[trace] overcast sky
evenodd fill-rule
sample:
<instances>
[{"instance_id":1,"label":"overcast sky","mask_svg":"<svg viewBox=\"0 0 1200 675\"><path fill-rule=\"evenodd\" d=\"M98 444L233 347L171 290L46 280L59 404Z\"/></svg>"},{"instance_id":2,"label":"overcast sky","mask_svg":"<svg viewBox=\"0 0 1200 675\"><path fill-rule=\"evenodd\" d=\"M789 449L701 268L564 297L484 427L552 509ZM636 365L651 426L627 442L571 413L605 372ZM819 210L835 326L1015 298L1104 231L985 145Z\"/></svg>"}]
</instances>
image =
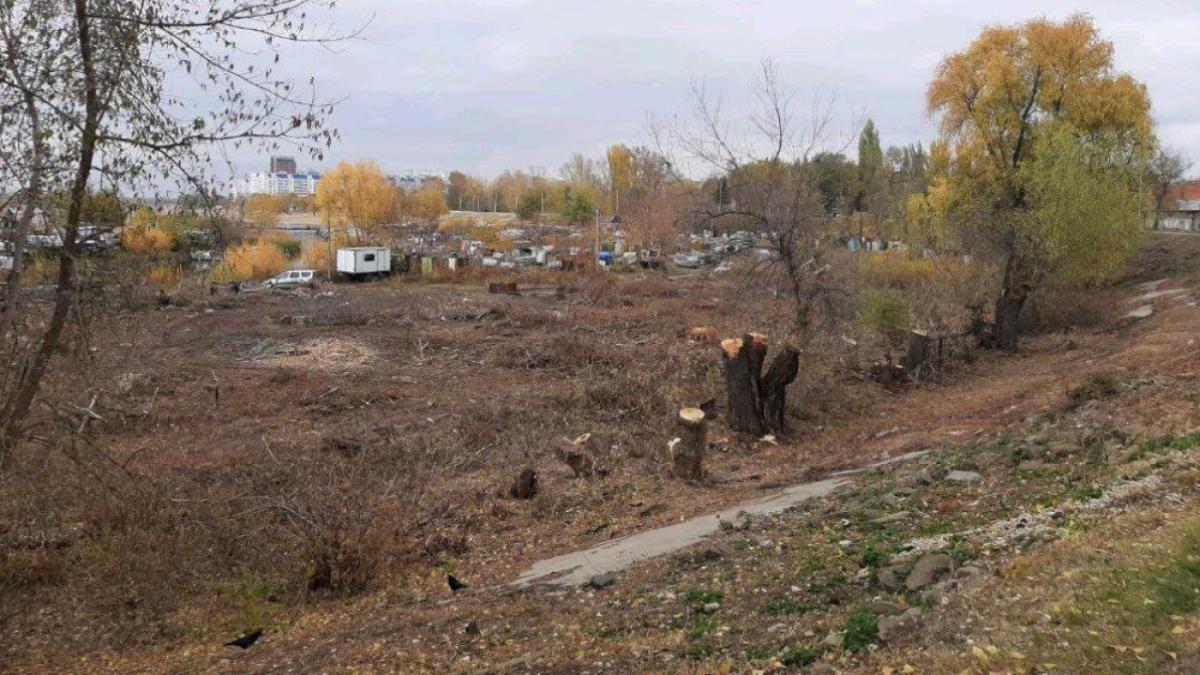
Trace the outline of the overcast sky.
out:
<instances>
[{"instance_id":1,"label":"overcast sky","mask_svg":"<svg viewBox=\"0 0 1200 675\"><path fill-rule=\"evenodd\" d=\"M1200 160L1200 4L1194 0L1071 2L1019 0L981 3L933 0L786 1L775 0L342 0L336 12L338 25L354 26L375 15L362 37L330 53L316 50L290 53L290 69L315 76L325 95L344 99L333 119L344 137L325 162L373 158L391 173L408 169L467 172L491 177L507 168L540 168L552 176L573 152L599 157L608 144L644 142L647 116L689 115L691 82L703 79L724 93L727 108L737 106L763 57L776 61L786 83L806 99L813 94L836 95L842 115L865 114L875 119L885 145L931 140L934 129L924 110L923 95L935 66L945 54L962 48L986 25L1087 11L1115 46L1118 66L1148 84L1162 140ZM261 160L239 162L245 170L257 170Z\"/></svg>"}]
</instances>

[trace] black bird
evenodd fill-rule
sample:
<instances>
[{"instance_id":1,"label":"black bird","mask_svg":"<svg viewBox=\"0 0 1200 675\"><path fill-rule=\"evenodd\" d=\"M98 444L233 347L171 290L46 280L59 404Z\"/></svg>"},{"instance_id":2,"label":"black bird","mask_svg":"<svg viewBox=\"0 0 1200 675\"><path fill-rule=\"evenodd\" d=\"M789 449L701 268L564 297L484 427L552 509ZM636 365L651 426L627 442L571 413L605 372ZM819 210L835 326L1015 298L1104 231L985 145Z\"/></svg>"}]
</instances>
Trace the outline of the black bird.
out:
<instances>
[{"instance_id":1,"label":"black bird","mask_svg":"<svg viewBox=\"0 0 1200 675\"><path fill-rule=\"evenodd\" d=\"M447 574L447 583L451 591L455 593L461 589L467 588L467 584L461 581L451 574Z\"/></svg>"},{"instance_id":2,"label":"black bird","mask_svg":"<svg viewBox=\"0 0 1200 675\"><path fill-rule=\"evenodd\" d=\"M261 636L263 632L262 629L257 629L241 637L227 643L223 646L234 646L242 649L246 649L253 645Z\"/></svg>"}]
</instances>

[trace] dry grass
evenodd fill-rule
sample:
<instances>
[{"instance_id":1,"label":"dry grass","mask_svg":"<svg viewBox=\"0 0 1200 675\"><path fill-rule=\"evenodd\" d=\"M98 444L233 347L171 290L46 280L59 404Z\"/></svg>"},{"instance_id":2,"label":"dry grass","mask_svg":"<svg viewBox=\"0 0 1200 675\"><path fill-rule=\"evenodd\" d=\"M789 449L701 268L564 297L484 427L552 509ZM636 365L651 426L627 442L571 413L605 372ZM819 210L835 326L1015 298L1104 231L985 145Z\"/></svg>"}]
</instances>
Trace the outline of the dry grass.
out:
<instances>
[{"instance_id":1,"label":"dry grass","mask_svg":"<svg viewBox=\"0 0 1200 675\"><path fill-rule=\"evenodd\" d=\"M910 449L953 446L951 456L988 474L987 488L959 494L935 484L913 502L931 513L924 526L952 527L984 521L1027 500L1084 488L1105 470L1086 458L1036 480L1008 479L1010 456L983 442L1011 424L1017 439L1029 434L1021 421L1066 408L1068 392L1101 367L1139 385L1112 397L1085 401L1054 428L1075 442L1111 438L1109 431L1184 430L1196 424L1185 373L1197 367L1184 348L1197 320L1180 307L1130 331L1082 336L1078 350L1061 352L1039 338L1021 358L987 355L946 382L918 389L886 391L852 376L866 356L834 332L809 341L790 403L795 434L777 446L731 434L724 425L717 348L685 339L691 325L712 325L723 336L765 327L775 346L787 336L786 298L729 280L639 274L575 277L565 293L489 296L479 286L424 284L331 285L332 297L277 293L197 298L189 312L129 312L97 325L94 336L69 353L88 384L58 374L48 385L36 437L9 456L0 489L0 541L7 547L15 531L54 535L81 526L79 539L7 552L0 570L0 605L25 609L1 625L0 658L20 671L241 671L284 667L299 671L394 670L398 662L415 672L465 672L523 656L541 672L574 672L587 667L614 672L693 672L729 663L732 673L765 667L846 626L859 596L842 594L867 556L847 553L838 543L848 535L868 537L856 493L752 528L723 533L715 555L656 560L623 573L612 591L555 597L490 593L534 560L761 496L765 488ZM671 436L674 411L717 397L707 484L692 486L669 479L655 459ZM577 480L552 454L558 438L592 432L608 476ZM218 647L239 631L267 625L268 639L238 660ZM517 471L535 467L542 493L526 503L502 497ZM472 583L472 590L451 601L443 582L447 568ZM708 616L690 600L721 592L721 610ZM880 655L846 663L872 673L891 663ZM910 475L907 467L869 478L877 488ZM94 395L99 419L86 422L68 403L86 405ZM473 618L484 628L480 638L464 638L461 627ZM312 324L281 323L290 316L314 317Z\"/></svg>"}]
</instances>

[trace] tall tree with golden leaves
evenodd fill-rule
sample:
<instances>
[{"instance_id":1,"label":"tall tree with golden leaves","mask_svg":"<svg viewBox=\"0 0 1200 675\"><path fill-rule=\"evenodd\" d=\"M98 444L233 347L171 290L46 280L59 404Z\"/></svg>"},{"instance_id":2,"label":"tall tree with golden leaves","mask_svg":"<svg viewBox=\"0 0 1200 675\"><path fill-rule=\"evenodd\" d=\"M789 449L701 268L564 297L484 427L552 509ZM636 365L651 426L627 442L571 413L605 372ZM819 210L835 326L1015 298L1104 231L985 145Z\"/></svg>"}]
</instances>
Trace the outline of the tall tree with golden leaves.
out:
<instances>
[{"instance_id":1,"label":"tall tree with golden leaves","mask_svg":"<svg viewBox=\"0 0 1200 675\"><path fill-rule=\"evenodd\" d=\"M1074 174L1100 183L1124 180L1123 165L1143 164L1156 146L1146 86L1114 67L1112 42L1102 38L1089 16L1075 15L1061 22L1038 18L1020 25L987 27L967 48L944 59L926 93L930 113L939 119L941 136L953 152L944 184L953 194L939 197L939 203L957 205L978 218L956 217L959 222L975 221L977 233L1004 256L1004 276L995 311L995 341L1000 348L1016 349L1020 311L1031 293L1072 266L1071 257L1052 250L1055 241L1081 241L1089 237L1048 235L1047 227L1112 228L1128 229L1128 224L1107 219L1090 223L1075 218L1046 221L1045 210L1081 214L1080 206L1060 202L1090 194L1090 189L1047 188L1037 183L1049 177L1047 170L1023 170L1039 153L1072 148L1071 156L1090 164ZM1108 240L1107 233L1096 230L1092 240ZM1088 255L1089 247L1077 249L1074 255Z\"/></svg>"},{"instance_id":2,"label":"tall tree with golden leaves","mask_svg":"<svg viewBox=\"0 0 1200 675\"><path fill-rule=\"evenodd\" d=\"M360 242L371 237L379 227L391 219L396 195L392 184L374 161L363 161L351 164L343 161L323 177L317 187L315 202L323 223L329 226L332 237Z\"/></svg>"},{"instance_id":3,"label":"tall tree with golden leaves","mask_svg":"<svg viewBox=\"0 0 1200 675\"><path fill-rule=\"evenodd\" d=\"M626 145L616 144L609 147L606 153L606 157L608 169L609 186L613 197L613 208L615 213L619 213L621 193L631 187L634 179L634 157L632 152Z\"/></svg>"}]
</instances>

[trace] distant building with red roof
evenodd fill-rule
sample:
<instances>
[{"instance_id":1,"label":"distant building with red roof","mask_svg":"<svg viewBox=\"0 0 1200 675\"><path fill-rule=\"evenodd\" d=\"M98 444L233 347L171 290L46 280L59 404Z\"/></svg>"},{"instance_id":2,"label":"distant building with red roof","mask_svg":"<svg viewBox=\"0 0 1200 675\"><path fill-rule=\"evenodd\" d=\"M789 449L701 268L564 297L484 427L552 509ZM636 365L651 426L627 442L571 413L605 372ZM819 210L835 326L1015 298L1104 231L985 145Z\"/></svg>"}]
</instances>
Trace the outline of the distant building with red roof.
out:
<instances>
[{"instance_id":1,"label":"distant building with red roof","mask_svg":"<svg viewBox=\"0 0 1200 675\"><path fill-rule=\"evenodd\" d=\"M1164 197L1160 210L1154 222L1157 229L1179 231L1200 232L1200 180L1180 182L1171 186Z\"/></svg>"}]
</instances>

